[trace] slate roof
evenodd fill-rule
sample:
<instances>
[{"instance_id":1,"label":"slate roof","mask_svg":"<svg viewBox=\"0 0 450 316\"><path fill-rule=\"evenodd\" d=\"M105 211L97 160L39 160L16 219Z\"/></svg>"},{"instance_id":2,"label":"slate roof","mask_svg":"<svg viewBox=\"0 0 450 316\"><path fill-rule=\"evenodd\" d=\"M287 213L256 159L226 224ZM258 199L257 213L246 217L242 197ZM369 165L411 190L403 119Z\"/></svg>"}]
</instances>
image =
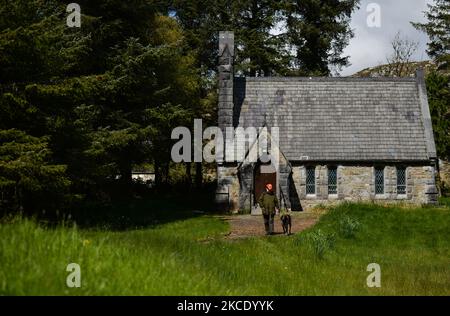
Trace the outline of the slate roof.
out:
<instances>
[{"instance_id":1,"label":"slate roof","mask_svg":"<svg viewBox=\"0 0 450 316\"><path fill-rule=\"evenodd\" d=\"M280 135L280 149L290 161L308 160L313 161L425 161L436 156L430 122L424 123L429 117L429 112L425 89L421 90L420 81L414 78L295 78L263 77L259 78L235 78L234 91L233 125L245 127L251 126L260 127L266 122L268 127L278 126Z\"/></svg>"}]
</instances>

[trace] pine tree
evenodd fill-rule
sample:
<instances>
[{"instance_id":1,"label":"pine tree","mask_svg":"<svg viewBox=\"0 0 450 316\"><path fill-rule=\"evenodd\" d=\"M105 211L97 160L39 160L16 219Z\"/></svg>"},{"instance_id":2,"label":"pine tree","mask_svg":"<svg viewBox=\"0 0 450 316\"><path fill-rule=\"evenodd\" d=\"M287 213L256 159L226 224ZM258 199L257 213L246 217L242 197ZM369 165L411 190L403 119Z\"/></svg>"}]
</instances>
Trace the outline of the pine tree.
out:
<instances>
[{"instance_id":1,"label":"pine tree","mask_svg":"<svg viewBox=\"0 0 450 316\"><path fill-rule=\"evenodd\" d=\"M342 56L342 52L349 40L353 35L349 25L351 13L357 8L359 0L340 1L336 0L277 1L265 0L249 0L239 1L209 0L200 4L196 1L174 1L173 10L183 29L187 32L188 41L198 52L199 63L204 67L204 73L214 72L216 68L217 44L217 35L219 31L228 30L235 32L236 52L235 69L238 75L259 76L284 75L330 75L332 66L337 69L348 64L348 57Z\"/></svg>"},{"instance_id":2,"label":"pine tree","mask_svg":"<svg viewBox=\"0 0 450 316\"><path fill-rule=\"evenodd\" d=\"M283 42L281 36L273 34L275 30L282 18L281 13L281 6L278 2L270 0L247 0L241 1L237 4L234 29L236 30L236 44L237 49L236 56L236 71L248 76L263 76L282 75L286 73L287 69L287 61L286 57L287 53L283 49Z\"/></svg>"},{"instance_id":3,"label":"pine tree","mask_svg":"<svg viewBox=\"0 0 450 316\"><path fill-rule=\"evenodd\" d=\"M219 31L227 30L235 32L236 52L235 70L238 75L261 76L279 75L286 73L287 60L282 58L287 55L283 50L283 41L281 37L272 33L281 19L281 6L278 1L266 0L248 0L238 1L210 0L200 2L199 1L173 1L172 8L186 34L189 45L197 51L198 64L202 69L202 73L206 75L216 72L217 61L218 35Z\"/></svg>"},{"instance_id":4,"label":"pine tree","mask_svg":"<svg viewBox=\"0 0 450 316\"><path fill-rule=\"evenodd\" d=\"M441 74L435 71L429 74L426 79L426 82L428 98L432 120L433 129L438 157L442 159L450 160L450 84L450 76Z\"/></svg>"},{"instance_id":5,"label":"pine tree","mask_svg":"<svg viewBox=\"0 0 450 316\"><path fill-rule=\"evenodd\" d=\"M430 40L428 43L428 47L427 54L435 60L439 69L449 69L450 65L450 0L435 0L434 4L428 4L428 12L424 12L428 21L425 23L412 23L414 27L427 33Z\"/></svg>"},{"instance_id":6,"label":"pine tree","mask_svg":"<svg viewBox=\"0 0 450 316\"><path fill-rule=\"evenodd\" d=\"M435 0L433 4L428 4L428 11L424 13L428 21L425 23L412 23L414 27L427 33L429 38L427 54L433 58L439 69L430 73L426 79L428 98L433 124L433 128L438 156L439 158L449 160L450 156L450 78L448 72L450 65L450 0Z\"/></svg>"},{"instance_id":7,"label":"pine tree","mask_svg":"<svg viewBox=\"0 0 450 316\"><path fill-rule=\"evenodd\" d=\"M45 156L35 158L38 165L59 170L53 172L55 183L70 183L70 188L60 186L53 191L71 200L77 197L93 199L131 194L131 171L134 164L163 160L166 166L171 156L161 157L160 153L167 153L171 141L155 143L158 138L170 136L171 128L181 124L179 117L186 119L198 103L198 74L193 65L193 57L185 43L182 31L174 19L160 15L164 8L148 0L136 0L131 3L116 0L90 1L79 1L82 11L82 28L68 28L65 23L65 5L59 2L25 1L6 1L8 10L0 10L0 24L5 28L0 36L0 131L8 135L15 130L30 148L36 148L36 155L45 151ZM18 182L17 175L24 176L24 172L2 173L0 188L5 188L3 199L12 201L10 184ZM167 115L166 129L159 129L160 123L152 114L160 108L168 109L181 115ZM0 163L6 171L13 162L11 154L0 156ZM44 184L44 178L37 173L30 173L36 186ZM8 150L12 150L20 161L22 147L8 145ZM21 23L7 27L7 20L11 17L20 17ZM55 201L60 199L50 199L50 193L42 191L41 201ZM22 190L25 199L32 198L34 190ZM40 208L57 208L68 204L62 203L58 205L41 205ZM24 207L22 202L16 201L16 208Z\"/></svg>"},{"instance_id":8,"label":"pine tree","mask_svg":"<svg viewBox=\"0 0 450 316\"><path fill-rule=\"evenodd\" d=\"M359 4L359 0L348 0L344 1L334 0L288 0L284 2L286 19L286 38L287 42L295 52L292 61L293 74L300 75L330 75L333 67L339 68L348 64L348 56L342 56L342 52L349 40L353 35L349 25L351 14Z\"/></svg>"},{"instance_id":9,"label":"pine tree","mask_svg":"<svg viewBox=\"0 0 450 316\"><path fill-rule=\"evenodd\" d=\"M37 138L29 135L22 131L15 129L0 130L0 190L1 194L0 205L3 209L26 211L37 211L43 208L53 208L61 205L70 185L70 181L66 175L66 165L57 165L49 163L51 152L48 146L48 138L44 137ZM46 199L42 198L45 195Z\"/></svg>"},{"instance_id":10,"label":"pine tree","mask_svg":"<svg viewBox=\"0 0 450 316\"><path fill-rule=\"evenodd\" d=\"M41 1L2 1L0 12L0 25L2 29L0 36L0 132L2 138L0 142L0 150L1 198L3 202L7 201L7 208L38 212L42 209L64 208L69 200L73 200L74 196L69 194L70 178L67 172L67 164L61 161L53 150L56 146L52 133L57 134L56 127L61 125L62 120L53 115L71 109L59 99L51 100L41 105L33 102L39 85L55 82L63 75L77 72L81 67L75 64L82 64L88 37L76 31L71 31L62 23L63 7L55 1L48 1L43 7Z\"/></svg>"}]
</instances>

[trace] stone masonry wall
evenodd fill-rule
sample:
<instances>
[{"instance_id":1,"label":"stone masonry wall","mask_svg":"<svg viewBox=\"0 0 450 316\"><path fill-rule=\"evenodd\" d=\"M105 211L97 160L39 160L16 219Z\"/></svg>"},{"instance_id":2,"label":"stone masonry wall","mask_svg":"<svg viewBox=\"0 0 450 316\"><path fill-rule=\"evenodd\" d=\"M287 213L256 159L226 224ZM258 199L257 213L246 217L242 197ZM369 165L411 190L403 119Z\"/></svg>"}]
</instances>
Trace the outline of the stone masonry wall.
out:
<instances>
[{"instance_id":1,"label":"stone masonry wall","mask_svg":"<svg viewBox=\"0 0 450 316\"><path fill-rule=\"evenodd\" d=\"M421 167L414 167L408 168L407 179L407 185L408 197L415 203L422 204L437 203L437 190L435 184L435 168L431 166L423 166Z\"/></svg>"},{"instance_id":2,"label":"stone masonry wall","mask_svg":"<svg viewBox=\"0 0 450 316\"><path fill-rule=\"evenodd\" d=\"M234 210L239 209L240 189L239 180L236 166L222 166L217 166L217 171L218 183L216 191L216 204L218 209L225 210Z\"/></svg>"},{"instance_id":3,"label":"stone masonry wall","mask_svg":"<svg viewBox=\"0 0 450 316\"><path fill-rule=\"evenodd\" d=\"M323 165L316 165L316 195L306 195L306 170L305 166L294 166L292 176L303 210L309 210L312 206L320 204L335 204L344 201L360 202L361 201L373 201L382 203L401 202L416 204L427 204L436 202L437 194L435 183L435 169L431 166L413 166L407 167L406 173L406 178L407 191L405 195L398 195L397 192L396 166L385 166L384 178L385 177L384 194L375 194L374 173L374 168L371 166L338 166L337 171L337 195L328 195L328 187L327 166Z\"/></svg>"}]
</instances>

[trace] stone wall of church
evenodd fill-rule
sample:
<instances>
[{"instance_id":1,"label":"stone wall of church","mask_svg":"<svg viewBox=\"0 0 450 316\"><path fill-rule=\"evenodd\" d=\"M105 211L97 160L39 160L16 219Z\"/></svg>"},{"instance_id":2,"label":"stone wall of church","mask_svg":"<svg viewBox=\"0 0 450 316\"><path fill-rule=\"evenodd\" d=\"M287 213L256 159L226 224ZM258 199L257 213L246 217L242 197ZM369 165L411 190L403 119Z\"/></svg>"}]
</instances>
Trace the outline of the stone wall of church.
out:
<instances>
[{"instance_id":1,"label":"stone wall of church","mask_svg":"<svg viewBox=\"0 0 450 316\"><path fill-rule=\"evenodd\" d=\"M240 197L241 193L243 193L240 187L238 174L236 166L231 166L219 165L217 168L217 177L218 181L217 186L215 199L217 208L224 211L229 210L235 210L240 208Z\"/></svg>"},{"instance_id":2,"label":"stone wall of church","mask_svg":"<svg viewBox=\"0 0 450 316\"><path fill-rule=\"evenodd\" d=\"M316 165L315 179L316 194L306 194L306 166L293 166L291 175L292 189L288 196L289 200L287 204L291 204L293 209L307 211L319 204L329 205L346 201L357 202L364 202L371 201L379 203L404 203L420 205L425 204L433 204L437 202L437 192L435 182L435 168L431 166L410 166L406 168L406 194L397 194L397 176L396 167L392 165L385 166L384 173L384 194L375 194L375 172L373 166L341 165L337 166L337 194L328 195L328 170L326 165ZM247 209L253 205L252 197L253 166L249 165L246 169L239 172L237 166L218 166L218 177L219 181L216 199L224 204L230 211ZM301 207L296 207L298 202Z\"/></svg>"},{"instance_id":3,"label":"stone wall of church","mask_svg":"<svg viewBox=\"0 0 450 316\"><path fill-rule=\"evenodd\" d=\"M371 201L382 203L393 203L432 204L437 202L437 192L435 184L435 168L431 166L410 166L406 168L406 194L397 194L397 174L395 166L385 166L384 173L384 194L375 194L375 172L373 166L355 166L341 165L337 167L337 194L332 195L328 195L328 174L326 165L316 165L315 179L316 194L306 194L306 170L305 166L293 166L292 179L303 210L307 210L316 205L323 204L327 205L334 204L344 201L358 202Z\"/></svg>"}]
</instances>

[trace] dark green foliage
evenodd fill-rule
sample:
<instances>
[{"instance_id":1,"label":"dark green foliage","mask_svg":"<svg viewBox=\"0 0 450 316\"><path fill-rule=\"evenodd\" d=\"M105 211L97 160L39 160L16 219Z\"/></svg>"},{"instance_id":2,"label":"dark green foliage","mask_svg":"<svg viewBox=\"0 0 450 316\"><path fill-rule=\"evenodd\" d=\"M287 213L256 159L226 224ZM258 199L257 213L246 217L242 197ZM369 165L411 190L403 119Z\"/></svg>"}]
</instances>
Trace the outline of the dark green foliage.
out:
<instances>
[{"instance_id":1,"label":"dark green foliage","mask_svg":"<svg viewBox=\"0 0 450 316\"><path fill-rule=\"evenodd\" d=\"M428 10L425 14L427 21L426 23L412 23L416 28L425 32L426 32L430 40L428 44L428 53L437 63L440 69L449 69L450 65L450 0L435 0L433 4L428 4Z\"/></svg>"},{"instance_id":2,"label":"dark green foliage","mask_svg":"<svg viewBox=\"0 0 450 316\"><path fill-rule=\"evenodd\" d=\"M48 147L48 138L44 137L38 138L28 135L22 131L14 129L0 131L0 188L2 195L0 207L11 208L17 207L21 210L28 209L32 207L51 208L58 204L57 202L63 200L71 181L65 175L66 166L52 164L48 163L51 152ZM51 197L53 200L42 199L42 196Z\"/></svg>"},{"instance_id":3,"label":"dark green foliage","mask_svg":"<svg viewBox=\"0 0 450 316\"><path fill-rule=\"evenodd\" d=\"M236 51L236 71L240 74L255 76L264 76L292 74L297 75L329 75L331 71L330 67L339 67L347 65L348 57L341 56L343 50L353 34L349 26L350 15L357 7L359 0L341 1L336 0L278 1L254 0L234 1L211 0L202 2L194 1L173 1L172 7L181 25L186 32L189 44L197 51L198 61L204 72L214 71L216 67L218 32L222 30L235 31Z\"/></svg>"},{"instance_id":4,"label":"dark green foliage","mask_svg":"<svg viewBox=\"0 0 450 316\"><path fill-rule=\"evenodd\" d=\"M335 243L335 234L322 231L321 228L317 230L313 231L304 236L307 245L314 253L319 259L323 259L325 254L334 247ZM300 238L299 236L296 238Z\"/></svg>"},{"instance_id":5,"label":"dark green foliage","mask_svg":"<svg viewBox=\"0 0 450 316\"><path fill-rule=\"evenodd\" d=\"M440 197L439 200L439 205L444 206L450 208L450 197Z\"/></svg>"},{"instance_id":6,"label":"dark green foliage","mask_svg":"<svg viewBox=\"0 0 450 316\"><path fill-rule=\"evenodd\" d=\"M356 234L360 227L360 223L355 219L352 218L348 216L343 216L339 221L339 231L341 235L345 238L354 238Z\"/></svg>"},{"instance_id":7,"label":"dark green foliage","mask_svg":"<svg viewBox=\"0 0 450 316\"><path fill-rule=\"evenodd\" d=\"M432 119L435 142L436 142L437 152L439 158L449 160L450 158L450 78L448 72L450 68L450 0L435 0L432 4L428 4L428 11L424 13L428 21L425 23L412 23L414 27L427 33L429 38L427 54L433 58L436 63L438 70L430 73L426 79L428 98Z\"/></svg>"},{"instance_id":8,"label":"dark green foliage","mask_svg":"<svg viewBox=\"0 0 450 316\"><path fill-rule=\"evenodd\" d=\"M122 1L79 1L82 11L82 28L70 28L66 26L66 4L37 1L5 1L0 11L0 123L0 131L9 135L14 131L14 135L0 143L2 150L10 154L1 156L2 201L7 201L13 210L28 207L21 202L41 194L39 200L52 202L51 209L62 209L78 198L103 201L132 194L131 172L134 164L153 163L162 160L166 166L170 160L170 132L172 128L187 122L193 109L199 102L198 77L190 52L185 48L183 35L175 20L159 14L163 7L150 1L138 0L126 3ZM26 161L31 165L22 168L14 167L14 161ZM29 204L35 212L48 207L37 204ZM53 195L66 197L65 201ZM11 144L24 143L19 147Z\"/></svg>"},{"instance_id":9,"label":"dark green foliage","mask_svg":"<svg viewBox=\"0 0 450 316\"><path fill-rule=\"evenodd\" d=\"M295 55L292 60L293 73L299 75L329 75L331 71L330 67L335 67L337 69L348 64L348 56L342 56L342 52L353 34L349 24L351 14L358 5L358 0L343 1L333 0L290 0L285 2L285 10L287 31L285 35L289 44L295 51Z\"/></svg>"},{"instance_id":10,"label":"dark green foliage","mask_svg":"<svg viewBox=\"0 0 450 316\"><path fill-rule=\"evenodd\" d=\"M236 64L236 72L251 76L264 76L281 75L287 72L288 55L283 46L284 42L280 35L275 35L270 32L277 26L277 23L282 21L281 10L281 6L277 1L265 0L262 1L250 0L239 1L236 11L234 21L235 35L237 40L237 44L240 48L237 53Z\"/></svg>"},{"instance_id":11,"label":"dark green foliage","mask_svg":"<svg viewBox=\"0 0 450 316\"><path fill-rule=\"evenodd\" d=\"M437 149L438 158L449 160L450 158L450 77L447 75L443 75L436 72L432 72L427 76L426 81L428 100L432 119L435 142Z\"/></svg>"}]
</instances>

